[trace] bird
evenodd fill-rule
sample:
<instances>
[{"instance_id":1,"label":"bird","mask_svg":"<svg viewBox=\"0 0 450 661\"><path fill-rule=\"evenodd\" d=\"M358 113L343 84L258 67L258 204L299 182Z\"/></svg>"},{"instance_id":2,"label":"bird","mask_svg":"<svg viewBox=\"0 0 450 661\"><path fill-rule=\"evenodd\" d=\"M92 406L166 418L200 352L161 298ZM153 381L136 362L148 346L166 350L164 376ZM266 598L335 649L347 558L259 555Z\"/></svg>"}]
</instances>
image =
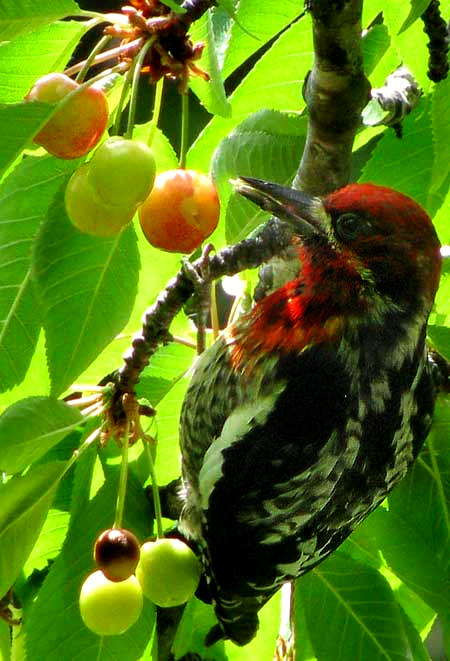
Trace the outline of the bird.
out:
<instances>
[{"instance_id":1,"label":"bird","mask_svg":"<svg viewBox=\"0 0 450 661\"><path fill-rule=\"evenodd\" d=\"M427 322L438 286L441 264L439 240L427 212L411 198L389 188L370 183L352 183L321 197L258 179L242 176L235 184L236 191L293 227L293 244L299 264L298 275L261 300L222 332L215 342L197 358L183 402L180 423L183 504L178 530L200 555L207 598L212 602L218 622L205 637L207 646L223 638L243 646L252 640L258 629L258 611L284 583L299 578L327 558L381 502L411 467L431 427L436 388L426 345Z\"/></svg>"}]
</instances>

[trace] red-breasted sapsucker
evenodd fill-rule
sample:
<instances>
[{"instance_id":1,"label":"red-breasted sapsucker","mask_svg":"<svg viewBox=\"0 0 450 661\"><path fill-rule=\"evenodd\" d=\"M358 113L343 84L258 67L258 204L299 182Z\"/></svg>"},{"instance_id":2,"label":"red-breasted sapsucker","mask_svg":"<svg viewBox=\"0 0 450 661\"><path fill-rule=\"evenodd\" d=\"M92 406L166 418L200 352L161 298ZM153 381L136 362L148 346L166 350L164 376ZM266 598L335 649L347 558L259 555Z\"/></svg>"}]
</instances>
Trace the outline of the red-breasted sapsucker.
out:
<instances>
[{"instance_id":1,"label":"red-breasted sapsucker","mask_svg":"<svg viewBox=\"0 0 450 661\"><path fill-rule=\"evenodd\" d=\"M181 532L198 548L202 558L207 585L219 623L206 638L210 644L222 636L242 645L252 640L258 625L257 611L282 584L309 571L333 552L404 476L418 453L431 425L435 391L425 345L426 326L438 284L441 263L439 241L427 213L411 199L393 190L370 184L351 184L321 199L259 180L244 178L238 181L237 190L275 215L294 224L300 267L299 276L257 303L252 310L226 329L215 343L198 358L181 414L182 466L185 502L180 521Z\"/></svg>"}]
</instances>

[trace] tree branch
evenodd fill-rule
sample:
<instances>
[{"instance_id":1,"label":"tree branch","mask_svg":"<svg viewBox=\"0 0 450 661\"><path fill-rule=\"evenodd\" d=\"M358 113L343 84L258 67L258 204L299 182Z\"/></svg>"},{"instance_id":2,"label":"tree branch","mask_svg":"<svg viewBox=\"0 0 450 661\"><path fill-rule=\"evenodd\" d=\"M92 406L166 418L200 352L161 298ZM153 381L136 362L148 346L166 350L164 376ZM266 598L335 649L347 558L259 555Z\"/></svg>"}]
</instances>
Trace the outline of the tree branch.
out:
<instances>
[{"instance_id":1,"label":"tree branch","mask_svg":"<svg viewBox=\"0 0 450 661\"><path fill-rule=\"evenodd\" d=\"M185 269L181 269L160 293L156 301L144 314L141 331L134 335L130 349L124 356L124 364L117 374L116 383L116 394L119 399L125 393L132 393L139 380L140 375L159 345L171 340L168 330L173 319L194 292L194 284ZM226 247L209 259L205 273L203 259L198 259L192 266L196 269L200 276L212 281L225 275L233 275L246 269L256 267L287 248L291 244L292 230L288 224L272 218L256 237L248 238L233 246Z\"/></svg>"},{"instance_id":2,"label":"tree branch","mask_svg":"<svg viewBox=\"0 0 450 661\"><path fill-rule=\"evenodd\" d=\"M361 25L362 0L309 0L307 6L313 18L314 58L313 68L304 84L304 93L309 117L307 139L300 166L294 181L294 187L318 195L323 195L348 183L354 137L359 126L361 112L369 99L370 86L362 68Z\"/></svg>"}]
</instances>

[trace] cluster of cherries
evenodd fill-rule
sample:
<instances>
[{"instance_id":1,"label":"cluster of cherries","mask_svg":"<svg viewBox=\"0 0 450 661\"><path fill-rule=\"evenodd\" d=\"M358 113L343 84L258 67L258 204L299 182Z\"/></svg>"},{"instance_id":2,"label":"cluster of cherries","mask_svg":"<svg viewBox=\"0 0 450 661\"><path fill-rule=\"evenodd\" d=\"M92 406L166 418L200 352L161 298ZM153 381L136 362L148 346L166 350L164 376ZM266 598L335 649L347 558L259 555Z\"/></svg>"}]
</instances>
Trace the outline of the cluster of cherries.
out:
<instances>
[{"instance_id":1,"label":"cluster of cherries","mask_svg":"<svg viewBox=\"0 0 450 661\"><path fill-rule=\"evenodd\" d=\"M146 542L141 546L133 533L128 530L120 528L111 528L101 533L95 544L94 557L97 567L85 580L81 589L79 603L81 616L86 626L95 633L102 636L122 634L130 628L138 619L143 610L143 595L159 607L169 607L183 604L193 595L198 585L201 571L199 561L191 549L181 540L174 538L164 538Z\"/></svg>"},{"instance_id":2,"label":"cluster of cherries","mask_svg":"<svg viewBox=\"0 0 450 661\"><path fill-rule=\"evenodd\" d=\"M207 176L192 170L176 169L156 174L155 158L150 147L139 141L114 135L101 143L90 159L75 170L66 186L65 203L68 218L81 232L102 237L117 235L130 222L137 211L144 235L153 246L171 252L191 253L214 231L219 218L219 200L214 182ZM102 532L95 543L94 558L97 568L84 580L79 597L80 612L85 625L98 635L116 635L126 632L138 619L142 611L144 595L159 607L179 606L194 594L200 578L200 563L193 551L180 539L163 538L141 544L133 533L121 528L112 528ZM57 158L69 159L82 158L98 145L108 125L109 115L106 94L95 84L82 86L64 74L52 73L39 79L25 98L26 102L59 103L58 108L33 140Z\"/></svg>"},{"instance_id":3,"label":"cluster of cherries","mask_svg":"<svg viewBox=\"0 0 450 661\"><path fill-rule=\"evenodd\" d=\"M99 146L88 163L81 165L73 174L67 186L65 200L67 214L72 223L82 232L100 237L113 236L129 224L137 211L143 233L152 245L165 251L191 253L215 230L220 214L217 191L214 183L209 176L192 170L176 169L164 172L155 177L156 165L152 149L143 142L116 136L108 139ZM24 100L28 102L37 101L51 103L62 102L60 106L33 140L58 158L72 159L84 156L98 144L108 124L108 104L104 91L95 85L81 85L64 74L53 73L38 79Z\"/></svg>"}]
</instances>

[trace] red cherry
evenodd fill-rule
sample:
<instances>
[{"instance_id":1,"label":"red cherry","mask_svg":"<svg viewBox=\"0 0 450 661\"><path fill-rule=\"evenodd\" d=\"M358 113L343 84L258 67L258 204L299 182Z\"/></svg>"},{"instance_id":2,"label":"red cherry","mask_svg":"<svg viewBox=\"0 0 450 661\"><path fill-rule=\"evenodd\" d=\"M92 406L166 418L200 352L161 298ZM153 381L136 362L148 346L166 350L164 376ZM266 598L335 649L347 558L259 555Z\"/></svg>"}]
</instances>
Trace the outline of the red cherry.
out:
<instances>
[{"instance_id":1,"label":"red cherry","mask_svg":"<svg viewBox=\"0 0 450 661\"><path fill-rule=\"evenodd\" d=\"M177 169L164 172L157 176L152 190L149 196L139 209L139 218L142 229L148 241L154 246L170 252L190 253L195 249L213 232L217 225L220 213L218 194L213 180L206 175L192 170Z\"/></svg>"},{"instance_id":2,"label":"red cherry","mask_svg":"<svg viewBox=\"0 0 450 661\"><path fill-rule=\"evenodd\" d=\"M86 154L98 143L107 125L108 119L108 108L106 96L103 91L93 86L84 88L79 94L73 95L50 119L34 138L34 142L44 147L47 151L55 156L66 159L77 158ZM56 103L81 86L77 83L62 73L53 73L42 77L33 86L25 98L26 102L38 101L50 103Z\"/></svg>"},{"instance_id":3,"label":"red cherry","mask_svg":"<svg viewBox=\"0 0 450 661\"><path fill-rule=\"evenodd\" d=\"M113 529L103 531L96 541L94 549L94 559L97 565L103 572L108 579L114 581L121 581L126 579L134 573L140 557L140 547L139 542L133 533L125 529Z\"/></svg>"}]
</instances>

